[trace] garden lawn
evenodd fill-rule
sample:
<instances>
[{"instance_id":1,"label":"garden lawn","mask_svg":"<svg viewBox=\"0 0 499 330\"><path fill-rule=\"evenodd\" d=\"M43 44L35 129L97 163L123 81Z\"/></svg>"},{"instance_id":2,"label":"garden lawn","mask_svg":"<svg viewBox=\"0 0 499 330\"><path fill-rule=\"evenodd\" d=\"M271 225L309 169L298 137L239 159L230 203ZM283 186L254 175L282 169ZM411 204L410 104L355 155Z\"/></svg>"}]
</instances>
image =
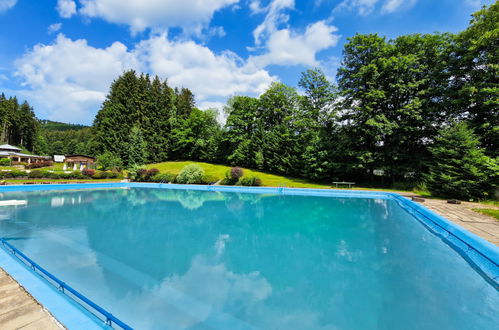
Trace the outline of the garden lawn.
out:
<instances>
[{"instance_id":1,"label":"garden lawn","mask_svg":"<svg viewBox=\"0 0 499 330\"><path fill-rule=\"evenodd\" d=\"M312 182L304 179L288 177L261 172L243 168L245 176L250 175L256 176L262 180L263 186L276 187L285 185L286 187L303 188L332 188L331 184ZM223 179L227 170L231 168L230 166L221 165L202 162L188 161L172 161L168 162L164 162L146 165L148 169L153 168L157 168L162 173L179 174L183 167L190 164L196 164L200 166L204 169L206 175L214 176L220 179ZM399 191L401 190L381 189L354 187L354 189L368 190Z\"/></svg>"}]
</instances>

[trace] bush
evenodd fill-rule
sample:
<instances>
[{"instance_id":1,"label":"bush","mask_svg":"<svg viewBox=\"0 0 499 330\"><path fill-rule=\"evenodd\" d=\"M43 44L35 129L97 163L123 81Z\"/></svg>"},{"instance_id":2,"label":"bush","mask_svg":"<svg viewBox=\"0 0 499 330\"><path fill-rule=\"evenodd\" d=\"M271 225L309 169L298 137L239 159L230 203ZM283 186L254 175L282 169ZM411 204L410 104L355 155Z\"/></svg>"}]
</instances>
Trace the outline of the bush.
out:
<instances>
[{"instance_id":1,"label":"bush","mask_svg":"<svg viewBox=\"0 0 499 330\"><path fill-rule=\"evenodd\" d=\"M43 161L41 162L36 163L32 163L25 165L26 170L27 169L33 169L47 167L52 166L53 162L51 161Z\"/></svg>"},{"instance_id":2,"label":"bush","mask_svg":"<svg viewBox=\"0 0 499 330\"><path fill-rule=\"evenodd\" d=\"M98 170L96 170L92 177L94 179L103 179L107 178L107 172Z\"/></svg>"},{"instance_id":3,"label":"bush","mask_svg":"<svg viewBox=\"0 0 499 330\"><path fill-rule=\"evenodd\" d=\"M144 181L152 181L151 178L159 173L159 170L155 168L151 168L146 171L143 176L144 177Z\"/></svg>"},{"instance_id":4,"label":"bush","mask_svg":"<svg viewBox=\"0 0 499 330\"><path fill-rule=\"evenodd\" d=\"M97 166L102 170L115 170L119 172L121 172L123 168L123 161L115 154L111 152L105 152L105 153L98 156L97 157Z\"/></svg>"},{"instance_id":5,"label":"bush","mask_svg":"<svg viewBox=\"0 0 499 330\"><path fill-rule=\"evenodd\" d=\"M34 170L28 173L28 178L42 178L44 174L42 171L38 170Z\"/></svg>"},{"instance_id":6,"label":"bush","mask_svg":"<svg viewBox=\"0 0 499 330\"><path fill-rule=\"evenodd\" d=\"M8 158L0 158L0 166L11 166L11 160Z\"/></svg>"},{"instance_id":7,"label":"bush","mask_svg":"<svg viewBox=\"0 0 499 330\"><path fill-rule=\"evenodd\" d=\"M235 181L236 183L242 176L243 178L244 173L243 169L239 167L232 167L230 170L230 175L231 179Z\"/></svg>"},{"instance_id":8,"label":"bush","mask_svg":"<svg viewBox=\"0 0 499 330\"><path fill-rule=\"evenodd\" d=\"M225 176L225 177L221 182L222 185L235 185L244 174L244 172L242 168L238 167L234 167L226 171Z\"/></svg>"},{"instance_id":9,"label":"bush","mask_svg":"<svg viewBox=\"0 0 499 330\"><path fill-rule=\"evenodd\" d=\"M27 177L27 172L25 171L18 170L14 170L10 171L10 177L15 178Z\"/></svg>"},{"instance_id":10,"label":"bush","mask_svg":"<svg viewBox=\"0 0 499 330\"><path fill-rule=\"evenodd\" d=\"M177 177L176 180L177 183L186 184L191 184L202 183L203 175L204 177L204 171L199 165L195 164L191 164L185 166Z\"/></svg>"},{"instance_id":11,"label":"bush","mask_svg":"<svg viewBox=\"0 0 499 330\"><path fill-rule=\"evenodd\" d=\"M157 173L157 174L151 177L150 180L152 182L157 182L157 183L161 182L166 183L175 182L176 175L175 174L167 173Z\"/></svg>"},{"instance_id":12,"label":"bush","mask_svg":"<svg viewBox=\"0 0 499 330\"><path fill-rule=\"evenodd\" d=\"M238 180L237 184L243 186L261 186L262 184L262 180L255 176L243 176Z\"/></svg>"},{"instance_id":13,"label":"bush","mask_svg":"<svg viewBox=\"0 0 499 330\"><path fill-rule=\"evenodd\" d=\"M94 169L84 168L82 171L82 175L88 177L93 177L93 175L94 175L96 171Z\"/></svg>"},{"instance_id":14,"label":"bush","mask_svg":"<svg viewBox=\"0 0 499 330\"><path fill-rule=\"evenodd\" d=\"M131 167L128 172L128 178L133 181L142 181L144 175L147 171L146 167L135 165Z\"/></svg>"},{"instance_id":15,"label":"bush","mask_svg":"<svg viewBox=\"0 0 499 330\"><path fill-rule=\"evenodd\" d=\"M204 175L202 178L202 182L200 183L207 184L213 184L219 181L220 179L221 178L211 175Z\"/></svg>"}]
</instances>

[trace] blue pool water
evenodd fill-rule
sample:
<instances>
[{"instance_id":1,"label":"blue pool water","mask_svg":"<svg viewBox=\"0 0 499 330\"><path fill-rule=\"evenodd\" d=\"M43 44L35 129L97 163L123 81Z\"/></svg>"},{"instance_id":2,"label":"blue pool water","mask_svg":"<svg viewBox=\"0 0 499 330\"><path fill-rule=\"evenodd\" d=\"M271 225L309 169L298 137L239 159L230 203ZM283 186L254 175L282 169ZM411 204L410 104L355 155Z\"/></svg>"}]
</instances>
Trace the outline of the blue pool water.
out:
<instances>
[{"instance_id":1,"label":"blue pool water","mask_svg":"<svg viewBox=\"0 0 499 330\"><path fill-rule=\"evenodd\" d=\"M456 252L390 199L341 198L141 188L122 189L118 188L63 191L7 192L0 194L0 199L25 199L28 206L0 207L0 236L9 238L9 243L125 322L137 329L459 329L497 329L499 322L499 292L476 271Z\"/></svg>"}]
</instances>

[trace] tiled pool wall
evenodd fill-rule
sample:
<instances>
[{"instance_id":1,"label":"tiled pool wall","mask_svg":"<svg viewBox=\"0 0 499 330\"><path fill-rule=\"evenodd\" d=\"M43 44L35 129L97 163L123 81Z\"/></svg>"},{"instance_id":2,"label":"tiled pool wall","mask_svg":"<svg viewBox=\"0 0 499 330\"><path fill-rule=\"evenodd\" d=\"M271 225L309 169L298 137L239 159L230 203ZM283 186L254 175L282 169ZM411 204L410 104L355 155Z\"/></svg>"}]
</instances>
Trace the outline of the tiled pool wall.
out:
<instances>
[{"instance_id":1,"label":"tiled pool wall","mask_svg":"<svg viewBox=\"0 0 499 330\"><path fill-rule=\"evenodd\" d=\"M223 186L189 185L146 183L121 183L54 184L48 185L32 185L6 186L0 187L0 192L28 191L69 190L104 188L137 188L170 189L267 194L314 196L345 198L365 198L394 200L401 207L460 254L489 282L497 289L499 289L499 247L474 234L467 231L459 226L419 204L395 193L370 191L327 189L289 188ZM94 329L109 328L105 323L66 296L61 294L38 274L14 257L5 248L0 250L0 265L14 278L36 299L43 305L61 322L67 327L73 329Z\"/></svg>"}]
</instances>

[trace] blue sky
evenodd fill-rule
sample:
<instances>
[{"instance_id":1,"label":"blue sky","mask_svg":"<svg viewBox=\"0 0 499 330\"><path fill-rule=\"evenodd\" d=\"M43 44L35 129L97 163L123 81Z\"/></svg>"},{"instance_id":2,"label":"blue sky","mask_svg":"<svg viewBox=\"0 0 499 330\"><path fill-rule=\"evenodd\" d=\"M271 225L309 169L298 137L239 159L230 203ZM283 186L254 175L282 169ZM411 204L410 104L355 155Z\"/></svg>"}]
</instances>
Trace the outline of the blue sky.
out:
<instances>
[{"instance_id":1,"label":"blue sky","mask_svg":"<svg viewBox=\"0 0 499 330\"><path fill-rule=\"evenodd\" d=\"M341 58L342 48L348 37L358 33L377 33L391 38L409 33L458 32L466 28L472 13L493 0L256 0L0 0L0 91L31 103L39 118L76 123L91 124L108 90L110 83L125 70L133 69L167 78L172 86L188 86L195 94L198 107L203 108L215 107L220 109L231 95L259 96L273 80L296 86L301 72L310 67L320 67L333 79Z\"/></svg>"}]
</instances>

